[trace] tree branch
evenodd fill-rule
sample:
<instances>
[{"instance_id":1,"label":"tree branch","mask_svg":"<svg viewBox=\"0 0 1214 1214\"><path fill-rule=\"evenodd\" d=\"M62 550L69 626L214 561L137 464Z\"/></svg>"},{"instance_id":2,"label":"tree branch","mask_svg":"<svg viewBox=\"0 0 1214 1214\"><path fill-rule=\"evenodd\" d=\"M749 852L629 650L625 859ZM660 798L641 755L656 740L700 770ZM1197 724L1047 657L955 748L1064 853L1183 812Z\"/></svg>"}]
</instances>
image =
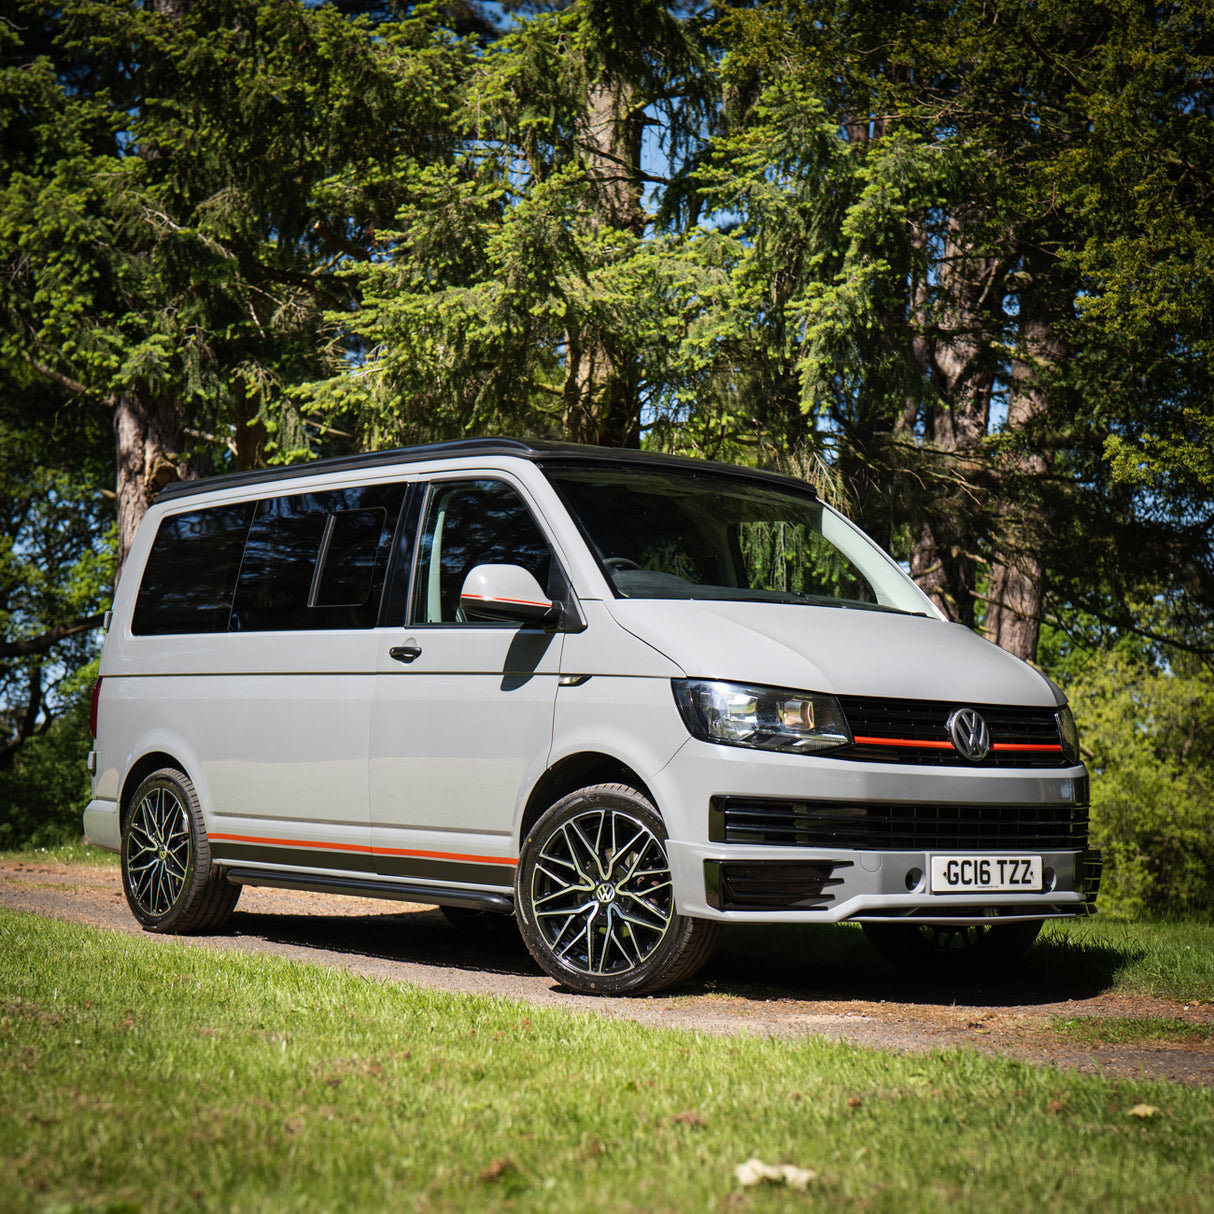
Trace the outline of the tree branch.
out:
<instances>
[{"instance_id":1,"label":"tree branch","mask_svg":"<svg viewBox=\"0 0 1214 1214\"><path fill-rule=\"evenodd\" d=\"M101 397L96 391L27 355L27 364L36 372L72 394L85 398L107 408L113 408L114 401L113 397Z\"/></svg>"},{"instance_id":2,"label":"tree branch","mask_svg":"<svg viewBox=\"0 0 1214 1214\"><path fill-rule=\"evenodd\" d=\"M46 653L57 644L71 636L100 627L104 621L104 613L98 613L87 617L83 617L57 626L38 636L12 642L0 641L0 659L25 657Z\"/></svg>"}]
</instances>

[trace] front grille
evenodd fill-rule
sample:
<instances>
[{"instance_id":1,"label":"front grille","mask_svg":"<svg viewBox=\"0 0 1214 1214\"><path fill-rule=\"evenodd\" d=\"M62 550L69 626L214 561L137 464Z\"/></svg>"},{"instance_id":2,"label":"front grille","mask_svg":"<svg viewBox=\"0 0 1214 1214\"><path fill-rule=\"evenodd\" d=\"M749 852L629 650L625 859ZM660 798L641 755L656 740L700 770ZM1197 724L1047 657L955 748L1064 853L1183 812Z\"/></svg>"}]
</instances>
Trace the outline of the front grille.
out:
<instances>
[{"instance_id":1,"label":"front grille","mask_svg":"<svg viewBox=\"0 0 1214 1214\"><path fill-rule=\"evenodd\" d=\"M855 803L807 800L799 801L719 796L710 800L709 839L719 843L880 851L1002 849L1032 851L1057 851L1085 849L1088 830L1088 806L1069 804L953 804Z\"/></svg>"},{"instance_id":2,"label":"front grille","mask_svg":"<svg viewBox=\"0 0 1214 1214\"><path fill-rule=\"evenodd\" d=\"M1054 709L844 696L838 698L854 737L854 744L824 753L826 757L870 762L928 766L949 766L1015 768L1059 768L1073 765L1064 757ZM976 709L986 721L991 735L991 752L977 764L967 759L953 748L946 725L951 714L962 706Z\"/></svg>"},{"instance_id":3,"label":"front grille","mask_svg":"<svg viewBox=\"0 0 1214 1214\"><path fill-rule=\"evenodd\" d=\"M831 904L834 896L828 890L843 883L843 879L833 875L836 870L851 867L851 861L773 862L738 863L709 860L704 862L706 901L717 910L757 910L816 909Z\"/></svg>"}]
</instances>

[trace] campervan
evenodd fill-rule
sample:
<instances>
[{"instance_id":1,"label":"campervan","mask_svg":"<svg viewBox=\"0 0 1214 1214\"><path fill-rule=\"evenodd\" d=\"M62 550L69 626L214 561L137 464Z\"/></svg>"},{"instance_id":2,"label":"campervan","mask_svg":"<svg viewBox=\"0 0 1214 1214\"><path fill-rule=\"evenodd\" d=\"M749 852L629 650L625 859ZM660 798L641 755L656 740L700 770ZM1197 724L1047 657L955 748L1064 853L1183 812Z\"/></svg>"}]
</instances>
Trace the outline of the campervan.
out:
<instances>
[{"instance_id":1,"label":"campervan","mask_svg":"<svg viewBox=\"0 0 1214 1214\"><path fill-rule=\"evenodd\" d=\"M650 992L688 978L708 958L723 924L858 923L885 956L924 975L992 971L1011 965L1047 920L1092 912L1100 859L1087 848L1088 780L1064 694L1039 672L942 616L895 561L800 481L762 471L654 454L508 438L433 444L170 485L147 511L118 587L93 700L92 798L83 817L88 839L121 855L122 881L133 916L153 932L209 932L225 922L247 884L441 905L454 922L473 927L513 917L535 961L560 985L581 993Z\"/></svg>"}]
</instances>

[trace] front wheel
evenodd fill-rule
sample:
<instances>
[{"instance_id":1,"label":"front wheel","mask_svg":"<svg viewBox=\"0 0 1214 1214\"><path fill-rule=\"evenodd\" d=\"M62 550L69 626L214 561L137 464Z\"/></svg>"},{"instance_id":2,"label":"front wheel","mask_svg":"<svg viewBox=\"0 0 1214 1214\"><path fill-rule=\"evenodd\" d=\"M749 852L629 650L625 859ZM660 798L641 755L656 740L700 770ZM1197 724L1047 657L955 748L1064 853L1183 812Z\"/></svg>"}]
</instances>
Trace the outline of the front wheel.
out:
<instances>
[{"instance_id":1,"label":"front wheel","mask_svg":"<svg viewBox=\"0 0 1214 1214\"><path fill-rule=\"evenodd\" d=\"M970 925L928 924L904 921L894 922L863 922L862 927L869 941L889 961L913 975L962 980L991 974L1004 964L1015 960L1033 944L1043 924L1040 920L1003 923L993 920L990 924Z\"/></svg>"},{"instance_id":2,"label":"front wheel","mask_svg":"<svg viewBox=\"0 0 1214 1214\"><path fill-rule=\"evenodd\" d=\"M523 843L517 877L516 904L520 932L532 956L549 975L568 988L583 994L640 994L658 990L691 976L708 959L719 935L719 924L677 914L663 822L650 802L636 789L616 783L586 787L559 800L538 820Z\"/></svg>"},{"instance_id":3,"label":"front wheel","mask_svg":"<svg viewBox=\"0 0 1214 1214\"><path fill-rule=\"evenodd\" d=\"M242 887L229 883L211 860L210 849L196 792L187 775L173 768L162 768L143 781L136 792L122 830L121 866L125 896L135 917L147 930L170 933L196 932L216 929L229 917L239 898Z\"/></svg>"}]
</instances>

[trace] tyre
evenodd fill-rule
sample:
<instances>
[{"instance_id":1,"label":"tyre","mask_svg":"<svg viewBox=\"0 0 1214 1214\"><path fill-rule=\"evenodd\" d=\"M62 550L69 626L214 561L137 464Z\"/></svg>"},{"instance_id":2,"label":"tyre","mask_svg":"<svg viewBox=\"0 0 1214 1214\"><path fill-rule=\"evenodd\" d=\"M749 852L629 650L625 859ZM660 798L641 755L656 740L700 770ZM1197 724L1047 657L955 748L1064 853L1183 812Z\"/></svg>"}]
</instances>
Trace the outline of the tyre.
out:
<instances>
[{"instance_id":1,"label":"tyre","mask_svg":"<svg viewBox=\"0 0 1214 1214\"><path fill-rule=\"evenodd\" d=\"M524 942L539 965L564 987L585 994L640 994L656 991L689 977L708 960L719 934L719 924L677 914L663 822L649 800L627 785L605 784L584 788L559 800L537 821L522 845L516 885L516 916Z\"/></svg>"},{"instance_id":2,"label":"tyre","mask_svg":"<svg viewBox=\"0 0 1214 1214\"><path fill-rule=\"evenodd\" d=\"M864 922L862 926L865 934L874 947L890 962L913 975L949 979L965 979L991 974L1001 966L1018 958L1032 945L1042 926L1041 920L1006 923L993 922L980 925L950 925L907 922Z\"/></svg>"},{"instance_id":3,"label":"tyre","mask_svg":"<svg viewBox=\"0 0 1214 1214\"><path fill-rule=\"evenodd\" d=\"M197 795L189 778L177 769L163 768L150 775L137 789L123 827L121 845L121 864L124 892L134 916L148 930L170 933L185 933L216 929L228 918L240 897L241 887L227 882L222 870L213 865Z\"/></svg>"}]
</instances>

